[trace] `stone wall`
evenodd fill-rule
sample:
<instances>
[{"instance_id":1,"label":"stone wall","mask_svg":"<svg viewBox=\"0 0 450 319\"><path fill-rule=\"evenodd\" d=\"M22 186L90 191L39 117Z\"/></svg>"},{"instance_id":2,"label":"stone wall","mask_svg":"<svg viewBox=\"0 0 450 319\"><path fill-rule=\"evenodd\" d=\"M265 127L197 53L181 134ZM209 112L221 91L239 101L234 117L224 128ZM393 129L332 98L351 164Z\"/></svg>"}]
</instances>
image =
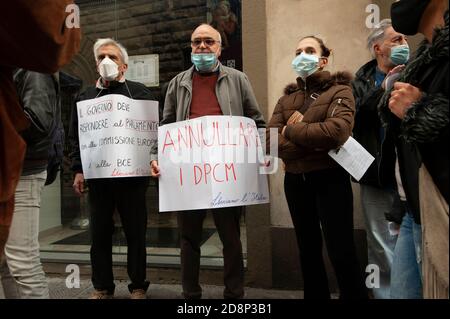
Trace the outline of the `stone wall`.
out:
<instances>
[{"instance_id":1,"label":"stone wall","mask_svg":"<svg viewBox=\"0 0 450 319\"><path fill-rule=\"evenodd\" d=\"M177 74L190 66L190 36L193 30L197 25L206 22L207 13L206 0L185 0L181 1L167 0L80 0L75 2L79 5L82 33L82 50L71 65L65 68L67 72L82 79L84 87L93 84L96 79L95 66L92 50L93 44L97 38L111 37L122 43L128 49L128 55L159 54L159 65L160 87L150 89L155 93L155 98L159 98L160 88Z\"/></svg>"},{"instance_id":2,"label":"stone wall","mask_svg":"<svg viewBox=\"0 0 450 319\"><path fill-rule=\"evenodd\" d=\"M159 54L159 87L151 87L154 99L161 101L161 89L176 75L191 65L190 58L190 36L193 30L197 25L206 22L207 16L206 0L77 0L80 11L80 21L82 32L82 39L80 51L69 65L63 68L63 71L81 80L82 84L80 92L84 91L88 86L94 85L98 77L93 52L93 45L98 38L110 37L116 39L126 47L129 55ZM72 187L73 178L68 157L70 143L66 143L64 172L61 176L62 218L63 225L80 216L79 198L74 195ZM62 117L66 133L66 142L70 123L71 112L77 93L66 87L62 93ZM149 191L147 195L149 212L154 213L158 212L155 180L151 180ZM66 84L72 88L76 81Z\"/></svg>"}]
</instances>

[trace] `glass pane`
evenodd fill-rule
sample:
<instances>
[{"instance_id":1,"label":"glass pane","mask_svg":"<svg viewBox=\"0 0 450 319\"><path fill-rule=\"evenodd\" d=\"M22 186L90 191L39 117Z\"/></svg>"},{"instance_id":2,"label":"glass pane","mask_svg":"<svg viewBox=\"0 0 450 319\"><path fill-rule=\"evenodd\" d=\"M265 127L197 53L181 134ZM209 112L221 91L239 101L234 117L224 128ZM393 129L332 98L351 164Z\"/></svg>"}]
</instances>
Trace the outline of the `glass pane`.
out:
<instances>
[{"instance_id":1,"label":"glass pane","mask_svg":"<svg viewBox=\"0 0 450 319\"><path fill-rule=\"evenodd\" d=\"M220 1L216 0L167 1L137 0L77 0L81 14L82 39L81 50L72 63L64 68L61 75L62 105L62 113L67 142L71 113L77 95L88 87L94 85L98 77L93 54L93 45L98 38L110 37L117 40L126 47L130 58L127 78L144 83L151 91L155 100L160 101L160 112L162 112L165 91L168 83L175 75L191 67L191 54L190 37L195 27L201 23L208 22L215 26L221 33L223 48L221 58L222 64L242 70L241 17L241 0ZM41 216L41 247L43 260L81 261L90 262L89 252L90 246L88 191L81 199L75 195L72 188L73 178L68 157L70 152L69 143L66 143L64 169L58 182L46 188L43 197L50 200L44 200ZM148 215L147 238L147 259L150 264L179 265L179 236L175 213L159 213L157 182L151 179L146 197ZM202 265L213 266L223 266L222 253L222 246L213 222L212 215L208 214L204 224L202 239ZM118 212L113 215L115 226L113 237L113 248L114 260L117 264L126 262L126 242ZM246 257L246 236L244 218L241 220L241 239Z\"/></svg>"}]
</instances>

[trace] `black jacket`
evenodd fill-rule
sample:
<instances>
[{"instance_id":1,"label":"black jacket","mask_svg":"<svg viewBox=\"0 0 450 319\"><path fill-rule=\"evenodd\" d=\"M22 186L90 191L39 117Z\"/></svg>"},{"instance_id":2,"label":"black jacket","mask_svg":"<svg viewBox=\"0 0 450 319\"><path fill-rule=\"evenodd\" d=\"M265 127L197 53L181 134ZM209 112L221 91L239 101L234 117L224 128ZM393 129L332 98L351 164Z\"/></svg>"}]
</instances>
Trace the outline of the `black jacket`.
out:
<instances>
[{"instance_id":1,"label":"black jacket","mask_svg":"<svg viewBox=\"0 0 450 319\"><path fill-rule=\"evenodd\" d=\"M138 100L153 100L150 90L141 83L126 80L126 84L128 85L128 90L125 82L121 83L118 82L112 83L110 87L102 90L94 86L88 88L85 92L81 93L77 99L76 99L74 107L72 108L71 123L69 131L69 138L71 146L71 152L70 157L72 161L71 169L75 173L82 172L82 168L79 145L78 132L78 120L76 103L80 101L92 99L110 94L119 94ZM131 97L128 91L129 88L131 95Z\"/></svg>"},{"instance_id":2,"label":"black jacket","mask_svg":"<svg viewBox=\"0 0 450 319\"><path fill-rule=\"evenodd\" d=\"M375 86L375 76L377 61L373 59L359 69L352 84L353 92L355 98L356 106L355 122L353 130L353 136L371 155L375 157L375 160L361 179L359 183L373 186L381 188L396 188L395 173L395 150L393 140L388 138L387 139L378 114L378 105L384 93L384 89Z\"/></svg>"},{"instance_id":3,"label":"black jacket","mask_svg":"<svg viewBox=\"0 0 450 319\"><path fill-rule=\"evenodd\" d=\"M49 156L49 147L51 147L53 131L57 129L58 119L60 122L60 117L59 90L57 80L53 75L40 73L17 68L14 73L14 80L19 99L26 115L31 123L30 127L26 130L22 132L22 136L27 144L25 159L23 166L22 175L29 175L38 173L46 170Z\"/></svg>"},{"instance_id":4,"label":"black jacket","mask_svg":"<svg viewBox=\"0 0 450 319\"><path fill-rule=\"evenodd\" d=\"M390 92L386 92L380 104L380 115L384 123L394 134L397 139L397 144L401 152L408 148L413 149L419 155L413 156L399 154L400 168L401 175L408 201L413 211L416 222L420 221L418 183L417 172L412 169L417 169L423 161L439 190L448 203L449 197L449 90L449 36L448 31L449 19L448 10L445 14L445 27L436 31L431 44L424 41L419 48L415 57L408 65L402 73L398 81L409 83L420 88L424 94L421 99L409 108L404 119L400 121L392 115L388 107Z\"/></svg>"}]
</instances>

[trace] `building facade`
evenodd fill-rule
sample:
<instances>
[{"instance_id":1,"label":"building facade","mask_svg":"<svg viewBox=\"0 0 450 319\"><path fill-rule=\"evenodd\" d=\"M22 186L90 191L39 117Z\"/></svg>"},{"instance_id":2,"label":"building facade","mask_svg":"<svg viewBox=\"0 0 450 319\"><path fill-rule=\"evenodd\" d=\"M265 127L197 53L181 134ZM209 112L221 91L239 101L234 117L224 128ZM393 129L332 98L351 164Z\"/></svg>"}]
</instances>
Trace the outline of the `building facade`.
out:
<instances>
[{"instance_id":1,"label":"building facade","mask_svg":"<svg viewBox=\"0 0 450 319\"><path fill-rule=\"evenodd\" d=\"M223 54L223 64L243 70L248 75L265 118L269 120L277 101L286 85L295 81L296 76L290 66L296 46L301 37L309 35L320 36L333 51L328 68L332 72L345 70L355 73L358 68L371 59L365 43L371 26L381 19L388 18L391 0L231 0L227 1L211 0L78 0L83 35L81 50L72 63L62 70L68 75L63 98L63 115L67 131L71 108L78 92L95 83L97 77L92 47L97 38L112 37L123 44L131 57L139 56L152 57L146 69L137 67L136 72L147 72L151 80L148 85L157 100L163 105L165 85L177 74L190 66L190 36L194 28L201 23L209 22L218 27L220 21L229 21L230 29L223 28L222 36L225 47ZM283 191L283 171L281 163L277 173L270 176L270 204L247 207L242 224L242 232L246 264L246 279L249 286L266 287L301 288L300 269L294 231ZM66 161L65 170L58 181L45 189L41 215L41 240L42 258L46 261L89 262L87 225L89 213L85 198L77 198L72 192L72 177ZM175 214L159 214L157 186L153 180L147 195L149 215L149 236L148 254L149 267L176 266L180 263ZM220 243L211 220L206 220L205 227L202 268L219 268L223 265ZM366 262L365 233L360 210L358 185L354 185L355 236L362 265ZM125 260L125 246L120 231L120 224L117 220L118 232L115 241L115 261L119 264Z\"/></svg>"}]
</instances>

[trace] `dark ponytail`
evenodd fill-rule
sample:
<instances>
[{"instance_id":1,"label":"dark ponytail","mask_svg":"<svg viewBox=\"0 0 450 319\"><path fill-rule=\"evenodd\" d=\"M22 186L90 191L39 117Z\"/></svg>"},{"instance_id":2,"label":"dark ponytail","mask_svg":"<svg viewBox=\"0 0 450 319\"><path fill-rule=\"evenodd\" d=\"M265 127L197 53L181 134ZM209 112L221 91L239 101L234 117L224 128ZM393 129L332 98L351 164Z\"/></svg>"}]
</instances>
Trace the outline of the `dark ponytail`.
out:
<instances>
[{"instance_id":1,"label":"dark ponytail","mask_svg":"<svg viewBox=\"0 0 450 319\"><path fill-rule=\"evenodd\" d=\"M311 35L312 36L307 36L302 38L300 41L309 38L311 38L315 40L319 43L322 53L322 57L326 57L327 58L329 57L331 53L331 49L330 49L327 47L325 45L322 39L319 38L315 36Z\"/></svg>"}]
</instances>

